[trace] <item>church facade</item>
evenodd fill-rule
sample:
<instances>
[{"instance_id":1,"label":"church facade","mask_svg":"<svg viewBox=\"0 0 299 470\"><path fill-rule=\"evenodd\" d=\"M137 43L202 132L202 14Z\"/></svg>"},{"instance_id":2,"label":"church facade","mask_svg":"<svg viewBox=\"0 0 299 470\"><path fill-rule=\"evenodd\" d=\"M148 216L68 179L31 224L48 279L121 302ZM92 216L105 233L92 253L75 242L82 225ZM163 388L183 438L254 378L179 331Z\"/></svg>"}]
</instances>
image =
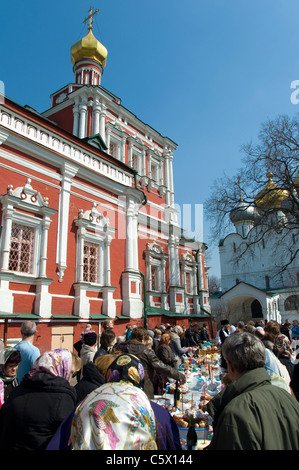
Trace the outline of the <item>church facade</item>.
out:
<instances>
[{"instance_id":1,"label":"church facade","mask_svg":"<svg viewBox=\"0 0 299 470\"><path fill-rule=\"evenodd\" d=\"M5 97L0 103L0 182L1 216L0 265L0 336L5 337L7 344L14 344L20 337L20 323L27 318L33 319L38 323L37 345L42 350L63 346L71 348L89 322L98 333L105 318L113 318L116 335L122 335L127 324L144 325L149 328L164 322L189 325L193 321L211 320L208 290L208 279L204 256L207 247L203 242L187 239L179 224L174 199L173 168L174 154L177 144L145 123L122 105L120 99L100 85L107 58L107 49L93 36L91 14L88 34L71 47L74 81L51 95L51 107L43 113L39 113L27 106L23 107Z\"/></svg>"},{"instance_id":2,"label":"church facade","mask_svg":"<svg viewBox=\"0 0 299 470\"><path fill-rule=\"evenodd\" d=\"M299 317L299 260L296 254L299 238L298 228L289 229L284 209L284 205L288 204L288 193L275 185L273 181L273 175L269 171L266 187L255 197L254 204L250 205L241 199L238 205L230 212L230 219L236 230L229 234L219 242L219 249L221 272L221 291L211 296L212 313L228 317L231 323L235 324L239 321L259 320L268 321L272 319L282 323L288 318L291 322ZM261 220L262 210L268 215ZM299 185L299 177L294 181L295 185Z\"/></svg>"}]
</instances>

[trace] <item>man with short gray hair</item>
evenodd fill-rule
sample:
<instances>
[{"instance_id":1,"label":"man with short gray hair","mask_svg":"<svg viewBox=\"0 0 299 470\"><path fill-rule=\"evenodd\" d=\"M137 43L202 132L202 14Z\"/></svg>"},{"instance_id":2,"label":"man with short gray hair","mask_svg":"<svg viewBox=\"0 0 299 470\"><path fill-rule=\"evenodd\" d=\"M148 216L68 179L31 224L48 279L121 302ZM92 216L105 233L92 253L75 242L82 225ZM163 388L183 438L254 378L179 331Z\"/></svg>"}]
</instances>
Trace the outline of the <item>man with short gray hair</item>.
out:
<instances>
[{"instance_id":1,"label":"man with short gray hair","mask_svg":"<svg viewBox=\"0 0 299 470\"><path fill-rule=\"evenodd\" d=\"M37 347L33 345L33 341L36 330L36 326L35 322L30 320L25 320L21 326L21 330L22 340L16 344L15 349L19 350L21 354L21 361L18 367L17 374L17 379L19 384L26 373L28 373L32 369L33 365L36 360L40 355L40 351Z\"/></svg>"},{"instance_id":2,"label":"man with short gray hair","mask_svg":"<svg viewBox=\"0 0 299 470\"><path fill-rule=\"evenodd\" d=\"M228 385L206 405L205 409L213 418L213 438L206 450L299 450L299 404L294 397L284 390L272 384L271 379L264 367L266 359L265 347L260 339L248 332L234 334L227 337L222 347L222 352L227 364L229 376L232 382Z\"/></svg>"}]
</instances>

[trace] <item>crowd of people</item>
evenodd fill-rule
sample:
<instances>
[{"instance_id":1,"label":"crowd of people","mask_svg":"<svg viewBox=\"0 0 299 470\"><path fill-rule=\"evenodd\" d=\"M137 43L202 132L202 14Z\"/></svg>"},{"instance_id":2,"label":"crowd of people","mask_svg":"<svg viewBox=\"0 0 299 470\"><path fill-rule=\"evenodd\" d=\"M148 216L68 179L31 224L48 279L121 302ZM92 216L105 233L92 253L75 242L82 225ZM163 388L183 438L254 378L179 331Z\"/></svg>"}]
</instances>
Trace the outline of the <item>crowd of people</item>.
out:
<instances>
[{"instance_id":1,"label":"crowd of people","mask_svg":"<svg viewBox=\"0 0 299 470\"><path fill-rule=\"evenodd\" d=\"M213 418L213 438L206 450L253 450L299 450L299 374L296 355L299 332L298 322L279 324L275 321L263 322L239 322L232 326L228 320L222 320L214 339L206 324L196 324L187 328L176 325L162 324L150 329L128 325L121 336L115 335L113 320L107 320L102 325L102 331L99 336L89 324L74 345L75 354L67 349L58 349L41 354L33 344L36 327L35 323L28 320L23 323L21 328L22 340L13 347L3 348L0 352L0 450L87 450L91 449L104 450L181 450L180 436L177 425L168 410L153 401L154 395L162 393L169 378L185 384L187 378L179 366L200 348L217 345L221 353L220 374L223 388L203 409Z\"/></svg>"}]
</instances>

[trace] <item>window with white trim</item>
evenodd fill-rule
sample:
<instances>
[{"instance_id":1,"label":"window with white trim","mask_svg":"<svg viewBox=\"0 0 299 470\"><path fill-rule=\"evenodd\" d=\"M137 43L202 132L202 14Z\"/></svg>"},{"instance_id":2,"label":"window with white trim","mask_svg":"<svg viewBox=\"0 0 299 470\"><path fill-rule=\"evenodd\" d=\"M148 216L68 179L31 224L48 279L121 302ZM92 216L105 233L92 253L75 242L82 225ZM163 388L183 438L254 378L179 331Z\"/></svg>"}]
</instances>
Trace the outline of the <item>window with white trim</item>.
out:
<instances>
[{"instance_id":1,"label":"window with white trim","mask_svg":"<svg viewBox=\"0 0 299 470\"><path fill-rule=\"evenodd\" d=\"M161 292L165 292L166 290L165 267L167 255L164 254L161 246L154 242L155 243L148 243L145 252L146 266L147 290L150 291Z\"/></svg>"},{"instance_id":2,"label":"window with white trim","mask_svg":"<svg viewBox=\"0 0 299 470\"><path fill-rule=\"evenodd\" d=\"M0 251L1 256L0 267L0 273L11 273L11 276L25 276L37 278L46 278L47 247L48 243L48 231L51 221L51 216L58 211L48 208L48 198L43 198L31 185L31 180L28 178L24 187L19 187L14 190L12 185L8 186L7 193L1 196L2 210L2 229Z\"/></svg>"},{"instance_id":3,"label":"window with white trim","mask_svg":"<svg viewBox=\"0 0 299 470\"><path fill-rule=\"evenodd\" d=\"M75 222L78 228L77 235L77 282L82 283L87 283L96 284L99 286L110 286L110 248L112 229L109 228L107 219L96 209L97 204L94 204L91 210L84 212L80 209L79 215Z\"/></svg>"},{"instance_id":4,"label":"window with white trim","mask_svg":"<svg viewBox=\"0 0 299 470\"><path fill-rule=\"evenodd\" d=\"M197 295L197 278L196 263L194 258L191 253L184 253L181 257L181 264L182 284L184 287L186 294L193 295Z\"/></svg>"}]
</instances>

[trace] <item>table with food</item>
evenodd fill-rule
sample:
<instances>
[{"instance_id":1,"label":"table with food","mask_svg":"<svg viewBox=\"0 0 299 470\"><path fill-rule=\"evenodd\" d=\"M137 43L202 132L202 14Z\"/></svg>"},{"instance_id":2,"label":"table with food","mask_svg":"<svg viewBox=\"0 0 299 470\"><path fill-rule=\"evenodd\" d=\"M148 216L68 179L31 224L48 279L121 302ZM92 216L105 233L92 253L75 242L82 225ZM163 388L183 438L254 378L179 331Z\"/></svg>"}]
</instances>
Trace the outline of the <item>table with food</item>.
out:
<instances>
[{"instance_id":1,"label":"table with food","mask_svg":"<svg viewBox=\"0 0 299 470\"><path fill-rule=\"evenodd\" d=\"M179 369L186 375L186 383L182 384L170 379L165 387L163 395L156 395L154 401L166 408L170 413L178 425L182 447L184 449L188 449L201 450L208 446L211 440L213 431L212 424L212 420L208 413L202 409L223 387L220 377L220 351L215 347L209 346L205 348L194 348L190 357L185 357ZM191 436L193 433L193 444Z\"/></svg>"}]
</instances>

